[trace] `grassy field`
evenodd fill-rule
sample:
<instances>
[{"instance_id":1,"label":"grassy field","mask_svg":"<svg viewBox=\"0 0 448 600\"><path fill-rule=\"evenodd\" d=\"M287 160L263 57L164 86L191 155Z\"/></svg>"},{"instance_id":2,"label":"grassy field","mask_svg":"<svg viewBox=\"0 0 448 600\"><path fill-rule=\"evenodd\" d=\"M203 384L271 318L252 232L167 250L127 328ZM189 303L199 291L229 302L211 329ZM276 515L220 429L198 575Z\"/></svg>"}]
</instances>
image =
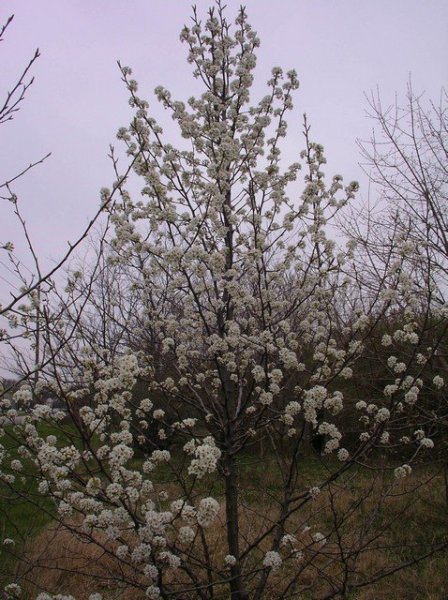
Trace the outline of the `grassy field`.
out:
<instances>
[{"instance_id":1,"label":"grassy field","mask_svg":"<svg viewBox=\"0 0 448 600\"><path fill-rule=\"evenodd\" d=\"M110 583L119 566L92 544L86 544L68 531L56 526L51 517L51 502L37 493L32 469L28 465L25 469L26 482L22 486L23 495L33 497L34 504L19 496L14 497L5 489L0 489L0 538L14 538L15 546L0 546L0 581L4 586L17 572L34 585L25 586L25 597L31 599L37 590L50 589L55 593L72 593L81 600L87 599L89 594L99 590L103 593L105 600L138 600L145 597L134 590L126 590ZM448 508L444 476L435 466L426 465L416 469L412 477L402 483L393 495L377 506L373 498L379 487L387 484L383 477L373 481L371 472L359 468L355 474L351 472L337 487L336 512L343 514L358 498L367 497L359 506L358 513L340 531L349 545L352 533L366 517L380 531L384 530L374 545L375 549L362 554L359 559L360 572L373 572L396 563L411 561L417 550L445 536L448 531ZM448 596L448 552L444 551L362 589L349 592L344 597L351 600L389 600L392 596L399 600L445 600ZM242 532L248 539L269 520L282 488L282 482L274 460L268 456L261 460L246 455L240 462L241 512ZM330 491L324 491L312 506L314 511L297 515L297 527L307 521L314 529L331 530L335 516L328 508L331 498ZM306 489L324 476L327 466L316 455L310 454L301 461L299 468L299 484ZM217 557L226 554L225 539L225 514L221 513L221 525L208 534ZM203 481L204 491L222 498L222 485L210 476ZM312 581L320 576L319 564L303 571L303 582ZM316 600L323 589L318 586L313 591L299 596L304 600ZM28 567L16 560L25 550L30 563ZM227 591L223 590L215 599L227 599ZM40 432L47 435L57 433L50 427ZM137 455L133 466L138 467L142 459ZM39 567L31 568L31 562L39 563ZM411 486L415 488L411 495L407 494ZM67 435L74 433L68 428ZM277 585L275 576L272 585Z\"/></svg>"}]
</instances>

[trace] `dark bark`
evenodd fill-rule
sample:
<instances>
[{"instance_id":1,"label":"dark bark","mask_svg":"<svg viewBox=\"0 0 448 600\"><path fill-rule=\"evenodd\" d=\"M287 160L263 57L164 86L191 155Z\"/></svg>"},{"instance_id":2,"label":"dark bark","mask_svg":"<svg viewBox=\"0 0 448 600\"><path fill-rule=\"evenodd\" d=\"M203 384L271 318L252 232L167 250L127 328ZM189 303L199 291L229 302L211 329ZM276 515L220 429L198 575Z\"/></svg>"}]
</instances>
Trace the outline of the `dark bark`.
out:
<instances>
[{"instance_id":1,"label":"dark bark","mask_svg":"<svg viewBox=\"0 0 448 600\"><path fill-rule=\"evenodd\" d=\"M241 573L239 541L238 491L237 476L237 467L233 458L228 453L224 459L226 510L227 537L229 553L236 558L236 564L232 566L230 570L231 576L230 586L231 600L249 600L249 596L244 587L244 583Z\"/></svg>"}]
</instances>

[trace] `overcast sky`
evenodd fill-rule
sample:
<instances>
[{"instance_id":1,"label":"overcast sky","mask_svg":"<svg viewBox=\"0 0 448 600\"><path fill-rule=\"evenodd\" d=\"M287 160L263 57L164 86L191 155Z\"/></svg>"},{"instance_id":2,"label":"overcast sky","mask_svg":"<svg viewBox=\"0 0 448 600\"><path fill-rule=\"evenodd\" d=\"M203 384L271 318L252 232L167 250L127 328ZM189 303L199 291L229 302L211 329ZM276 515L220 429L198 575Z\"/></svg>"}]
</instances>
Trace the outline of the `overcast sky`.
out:
<instances>
[{"instance_id":1,"label":"overcast sky","mask_svg":"<svg viewBox=\"0 0 448 600\"><path fill-rule=\"evenodd\" d=\"M46 260L57 257L65 249L67 240L74 239L98 207L99 189L113 182L113 173L107 153L119 127L128 124L131 114L116 62L131 66L140 85L139 94L151 101L151 109L157 117L165 117L151 96L156 85L165 85L177 99L186 99L198 89L186 60L186 48L179 42L179 32L191 15L191 2L183 0L0 0L0 23L13 13L15 17L0 47L0 91L2 98L36 48L43 54L34 67L35 82L15 120L1 127L0 182L10 177L26 165L51 151L52 155L45 163L26 175L15 188L38 250ZM364 116L368 105L363 95L378 86L385 103L394 102L395 92L403 99L410 74L414 89L436 99L448 76L448 0L248 0L246 4L250 21L261 37L254 100L264 95L263 83L269 78L270 67L277 65L297 70L301 85L296 95L296 111L290 120L288 158L296 160L301 149L300 124L302 113L306 111L312 124L313 138L325 145L328 161L328 174L341 173L347 180L359 179L366 194L366 182L357 166L360 159L355 138L368 138L373 124ZM6 212L10 206L1 206L0 241L14 240L22 257L19 236ZM241 0L227 0L228 16L234 19ZM204 14L212 0L198 0L199 13Z\"/></svg>"}]
</instances>

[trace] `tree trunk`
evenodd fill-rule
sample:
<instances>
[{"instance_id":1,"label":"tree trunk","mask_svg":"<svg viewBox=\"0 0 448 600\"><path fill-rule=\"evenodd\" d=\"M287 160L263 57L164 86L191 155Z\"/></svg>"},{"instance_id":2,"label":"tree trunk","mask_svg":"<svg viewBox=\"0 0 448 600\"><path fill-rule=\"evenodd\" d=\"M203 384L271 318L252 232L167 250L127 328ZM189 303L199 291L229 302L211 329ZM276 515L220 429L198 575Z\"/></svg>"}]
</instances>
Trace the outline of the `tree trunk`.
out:
<instances>
[{"instance_id":1,"label":"tree trunk","mask_svg":"<svg viewBox=\"0 0 448 600\"><path fill-rule=\"evenodd\" d=\"M231 576L230 586L231 596L231 600L247 600L250 598L244 588L244 582L241 573L239 542L239 527L238 504L237 469L234 459L228 454L225 455L225 481L226 515L227 537L229 553L236 558L236 564L232 566L230 570Z\"/></svg>"}]
</instances>

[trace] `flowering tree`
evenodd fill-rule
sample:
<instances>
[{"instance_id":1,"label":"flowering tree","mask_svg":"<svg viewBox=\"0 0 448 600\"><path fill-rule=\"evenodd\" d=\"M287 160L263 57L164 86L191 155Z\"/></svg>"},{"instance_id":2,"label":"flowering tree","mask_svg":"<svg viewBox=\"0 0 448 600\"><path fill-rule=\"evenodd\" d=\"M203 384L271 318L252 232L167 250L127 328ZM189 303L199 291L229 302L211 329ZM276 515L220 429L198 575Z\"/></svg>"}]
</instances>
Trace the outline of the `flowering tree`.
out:
<instances>
[{"instance_id":1,"label":"flowering tree","mask_svg":"<svg viewBox=\"0 0 448 600\"><path fill-rule=\"evenodd\" d=\"M446 166L447 138L446 90L442 89L438 103L426 101L415 93L409 83L405 105L384 106L378 93L369 100L370 114L375 126L370 141L360 143L364 161L363 165L379 197L373 206L359 206L345 217L343 228L358 249L353 269L357 274L362 296L379 294L386 280L399 296L398 303L388 317L389 323L403 323L410 318L419 329L420 345L414 352L418 363L430 368L436 378L446 371L446 286L447 259L446 228L447 170ZM430 424L437 414L437 425L431 425L441 433L446 421L446 406L444 398L428 394L425 402L419 402L418 410ZM393 361L394 357L383 356L384 361Z\"/></svg>"},{"instance_id":2,"label":"flowering tree","mask_svg":"<svg viewBox=\"0 0 448 600\"><path fill-rule=\"evenodd\" d=\"M117 593L153 598L286 598L310 591L313 598L343 597L447 546L445 538L429 540L409 558L365 567L365 555L377 556L390 541L386 536L400 517L398 510L389 521L380 518L382 507L398 492L411 494L421 480L403 487L415 461L434 444L420 424L413 423L412 439L403 440L402 416L413 409L424 386L424 368L414 370L416 348L420 349L419 331L410 308L406 325L382 337L384 347L399 345L385 375L368 398L356 396L349 384L354 372L366 362L364 350L385 316L399 304L401 282L388 276L369 298L359 294L352 246L340 251L328 237L328 224L355 195L357 183L344 187L339 174L326 183L324 148L313 141L305 118L302 164L282 165L281 143L287 132L286 118L298 83L296 72L273 68L267 95L256 104L248 104L259 41L242 8L232 29L218 1L203 24L194 11L192 25L181 32L195 76L205 91L185 105L160 86L155 93L177 123L186 145L179 149L166 142L127 66L120 69L136 114L129 127L118 130L136 175L144 183L137 201L128 190L129 171L120 176L117 160L114 190L102 190L102 208L114 231L104 235L93 273L72 272L66 290L53 296L47 307L45 344L48 358L38 381L18 391L13 400L28 411L19 426L9 399L3 398L2 481L9 494L23 495L28 471L39 484L27 494L35 503L40 494L53 502L43 507L66 530L99 549L114 567L94 576L112 582ZM37 582L34 571L20 571L6 589L11 598L20 595L20 578ZM43 387L52 389L65 408L35 402ZM319 449L310 472L306 472L313 446ZM445 383L439 375L432 385L441 390ZM54 589L39 594L40 600L50 599ZM398 350L409 355L407 362L397 359ZM400 448L400 454L389 456L387 448Z\"/></svg>"}]
</instances>

